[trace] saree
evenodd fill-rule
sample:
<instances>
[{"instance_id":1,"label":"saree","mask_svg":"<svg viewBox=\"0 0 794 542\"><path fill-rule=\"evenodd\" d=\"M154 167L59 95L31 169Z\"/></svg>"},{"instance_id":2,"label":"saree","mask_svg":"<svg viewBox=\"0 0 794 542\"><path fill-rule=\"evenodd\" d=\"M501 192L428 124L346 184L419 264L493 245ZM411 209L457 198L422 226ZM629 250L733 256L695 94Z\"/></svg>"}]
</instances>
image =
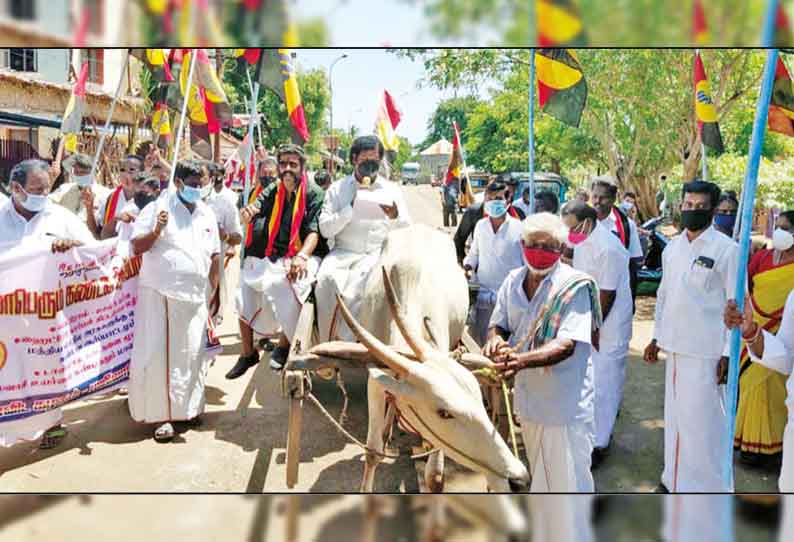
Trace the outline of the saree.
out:
<instances>
[{"instance_id":1,"label":"saree","mask_svg":"<svg viewBox=\"0 0 794 542\"><path fill-rule=\"evenodd\" d=\"M783 434L787 419L786 398L786 376L751 361L746 347L743 343L740 360L739 392L734 447L745 453L764 455L773 455L782 452ZM771 333L777 333L780 324L786 299L794 287L794 263L774 266L772 250L763 250L756 254L750 264L750 278L752 285L751 302L755 322Z\"/></svg>"}]
</instances>

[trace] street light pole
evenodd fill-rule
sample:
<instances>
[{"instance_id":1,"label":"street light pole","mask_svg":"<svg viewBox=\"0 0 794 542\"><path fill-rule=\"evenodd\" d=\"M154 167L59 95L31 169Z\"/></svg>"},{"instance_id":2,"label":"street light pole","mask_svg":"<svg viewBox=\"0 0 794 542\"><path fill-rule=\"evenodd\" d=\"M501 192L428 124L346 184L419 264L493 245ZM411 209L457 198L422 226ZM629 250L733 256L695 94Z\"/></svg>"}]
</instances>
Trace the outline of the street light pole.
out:
<instances>
[{"instance_id":1,"label":"street light pole","mask_svg":"<svg viewBox=\"0 0 794 542\"><path fill-rule=\"evenodd\" d=\"M333 69L337 62L348 57L348 54L342 54L331 63L329 70L329 80L330 102L330 137L331 147L330 174L333 179L334 169L335 171L335 159L336 145L333 134L333 88L332 79Z\"/></svg>"}]
</instances>

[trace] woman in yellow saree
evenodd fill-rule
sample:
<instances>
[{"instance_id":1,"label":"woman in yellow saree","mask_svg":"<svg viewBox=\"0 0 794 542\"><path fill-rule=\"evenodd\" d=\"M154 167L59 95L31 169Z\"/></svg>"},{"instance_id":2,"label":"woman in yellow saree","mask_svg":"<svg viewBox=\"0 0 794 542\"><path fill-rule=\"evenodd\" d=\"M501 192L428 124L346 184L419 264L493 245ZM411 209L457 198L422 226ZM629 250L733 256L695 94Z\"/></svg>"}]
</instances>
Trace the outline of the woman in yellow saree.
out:
<instances>
[{"instance_id":1,"label":"woman in yellow saree","mask_svg":"<svg viewBox=\"0 0 794 542\"><path fill-rule=\"evenodd\" d=\"M740 461L755 465L779 465L781 454L784 428L787 420L786 397L786 376L750 361L744 344L741 351L739 393L734 448L740 450ZM794 286L794 211L788 211L781 214L776 223L776 231L773 237L773 249L762 249L754 254L748 266L748 284L755 321L769 332L776 333L779 327L786 299Z\"/></svg>"}]
</instances>

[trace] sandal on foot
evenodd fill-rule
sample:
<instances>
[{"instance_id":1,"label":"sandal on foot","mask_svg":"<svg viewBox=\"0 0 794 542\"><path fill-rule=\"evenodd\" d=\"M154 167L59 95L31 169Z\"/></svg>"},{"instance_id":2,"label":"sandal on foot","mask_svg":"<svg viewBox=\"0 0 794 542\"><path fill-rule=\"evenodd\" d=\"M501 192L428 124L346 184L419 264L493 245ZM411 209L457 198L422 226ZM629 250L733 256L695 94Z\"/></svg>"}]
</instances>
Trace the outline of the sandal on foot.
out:
<instances>
[{"instance_id":1,"label":"sandal on foot","mask_svg":"<svg viewBox=\"0 0 794 542\"><path fill-rule=\"evenodd\" d=\"M158 442L167 442L171 441L174 437L174 429L171 423L165 423L156 428L154 435L154 440Z\"/></svg>"},{"instance_id":2,"label":"sandal on foot","mask_svg":"<svg viewBox=\"0 0 794 542\"><path fill-rule=\"evenodd\" d=\"M234 366L229 370L225 376L226 379L232 380L244 375L247 370L260 362L260 357L258 352L255 352L249 356L240 356Z\"/></svg>"},{"instance_id":3,"label":"sandal on foot","mask_svg":"<svg viewBox=\"0 0 794 542\"><path fill-rule=\"evenodd\" d=\"M40 449L51 449L59 445L65 436L67 431L61 426L57 426L46 431L42 437L39 446Z\"/></svg>"}]
</instances>

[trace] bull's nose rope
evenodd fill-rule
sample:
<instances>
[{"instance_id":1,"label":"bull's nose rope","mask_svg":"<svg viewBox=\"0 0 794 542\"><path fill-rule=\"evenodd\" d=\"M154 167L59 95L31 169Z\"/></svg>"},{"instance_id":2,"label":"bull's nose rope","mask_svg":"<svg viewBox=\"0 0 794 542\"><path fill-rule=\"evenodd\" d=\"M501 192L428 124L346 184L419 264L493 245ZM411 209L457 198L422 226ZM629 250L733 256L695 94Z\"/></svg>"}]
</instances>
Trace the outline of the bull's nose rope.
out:
<instances>
[{"instance_id":1,"label":"bull's nose rope","mask_svg":"<svg viewBox=\"0 0 794 542\"><path fill-rule=\"evenodd\" d=\"M330 413L320 402L313 393L309 392L304 396L309 399L331 423L340 433L352 442L362 448L366 453L376 455L383 458L392 459L397 459L402 456L399 454L389 454L372 449L358 439L345 429ZM411 460L423 458L440 451L435 448L431 450L410 456Z\"/></svg>"},{"instance_id":2,"label":"bull's nose rope","mask_svg":"<svg viewBox=\"0 0 794 542\"><path fill-rule=\"evenodd\" d=\"M513 414L509 397L507 382L503 379L490 367L484 367L471 372L484 377L492 381L499 382L501 387L505 403L505 407L507 412L509 432L512 446L512 450L516 458L520 460L518 452L515 424L513 418Z\"/></svg>"}]
</instances>

